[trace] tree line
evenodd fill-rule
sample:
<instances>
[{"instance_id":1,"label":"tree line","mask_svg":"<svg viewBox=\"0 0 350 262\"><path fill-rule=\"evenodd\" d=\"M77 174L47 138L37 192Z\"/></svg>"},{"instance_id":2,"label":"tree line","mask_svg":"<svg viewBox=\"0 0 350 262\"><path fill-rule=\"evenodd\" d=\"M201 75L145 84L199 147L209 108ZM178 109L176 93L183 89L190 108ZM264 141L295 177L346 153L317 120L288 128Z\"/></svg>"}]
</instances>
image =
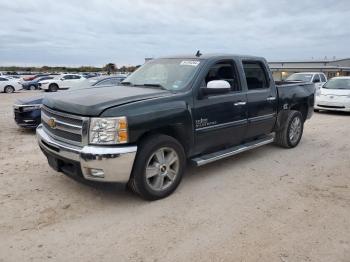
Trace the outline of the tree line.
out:
<instances>
[{"instance_id":1,"label":"tree line","mask_svg":"<svg viewBox=\"0 0 350 262\"><path fill-rule=\"evenodd\" d=\"M29 72L27 73L36 72L69 72L67 73L80 72L82 73L87 72L106 72L110 73L121 72L132 72L136 70L141 65L133 66L123 66L119 68L113 63L109 63L102 67L84 66L77 67L55 66L30 67L16 66L0 66L0 71L11 73L14 72Z\"/></svg>"}]
</instances>

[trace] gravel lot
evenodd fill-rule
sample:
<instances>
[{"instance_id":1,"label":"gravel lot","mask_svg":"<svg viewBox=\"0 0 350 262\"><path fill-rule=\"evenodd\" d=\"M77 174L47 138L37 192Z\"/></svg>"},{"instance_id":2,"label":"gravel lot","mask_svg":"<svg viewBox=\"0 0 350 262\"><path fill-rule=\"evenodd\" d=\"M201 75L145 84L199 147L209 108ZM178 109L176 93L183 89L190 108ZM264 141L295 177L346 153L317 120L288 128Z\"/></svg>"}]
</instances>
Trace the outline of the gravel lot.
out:
<instances>
[{"instance_id":1,"label":"gravel lot","mask_svg":"<svg viewBox=\"0 0 350 262\"><path fill-rule=\"evenodd\" d=\"M24 92L13 94L0 94L0 261L128 261L276 261L280 262L301 261L350 261L350 115L338 113L317 113L306 125L303 139L297 149L287 150L271 145L199 168L189 168L178 190L171 196L161 201L146 202L117 185L88 185L80 183L52 170L37 145L34 131L18 129L13 119L12 104L16 99L33 96L39 92Z\"/></svg>"}]
</instances>

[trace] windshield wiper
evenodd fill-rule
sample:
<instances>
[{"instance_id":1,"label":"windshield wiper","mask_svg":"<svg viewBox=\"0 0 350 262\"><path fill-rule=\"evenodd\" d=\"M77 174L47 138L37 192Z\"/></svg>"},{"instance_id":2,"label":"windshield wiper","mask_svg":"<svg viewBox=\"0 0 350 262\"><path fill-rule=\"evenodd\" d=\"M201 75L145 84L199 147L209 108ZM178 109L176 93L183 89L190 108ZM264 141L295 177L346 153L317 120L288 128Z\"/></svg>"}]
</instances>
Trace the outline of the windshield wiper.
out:
<instances>
[{"instance_id":1,"label":"windshield wiper","mask_svg":"<svg viewBox=\"0 0 350 262\"><path fill-rule=\"evenodd\" d=\"M120 83L123 85L132 85L132 83L130 82L124 82L124 81Z\"/></svg>"},{"instance_id":2,"label":"windshield wiper","mask_svg":"<svg viewBox=\"0 0 350 262\"><path fill-rule=\"evenodd\" d=\"M146 83L144 84L134 85L137 86L144 86L148 87L146 86L151 87L155 87L161 89L167 90L165 87L160 84L155 83L153 84Z\"/></svg>"}]
</instances>

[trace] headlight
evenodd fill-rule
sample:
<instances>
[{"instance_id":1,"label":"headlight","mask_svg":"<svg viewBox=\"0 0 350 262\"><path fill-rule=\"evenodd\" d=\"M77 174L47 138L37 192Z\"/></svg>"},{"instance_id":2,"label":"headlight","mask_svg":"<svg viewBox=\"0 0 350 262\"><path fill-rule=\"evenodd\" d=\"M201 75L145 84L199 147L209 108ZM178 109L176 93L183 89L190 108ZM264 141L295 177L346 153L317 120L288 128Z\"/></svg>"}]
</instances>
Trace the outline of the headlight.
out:
<instances>
[{"instance_id":1,"label":"headlight","mask_svg":"<svg viewBox=\"0 0 350 262\"><path fill-rule=\"evenodd\" d=\"M25 106L22 108L23 112L36 110L40 110L41 106L42 105L34 105L30 106Z\"/></svg>"},{"instance_id":2,"label":"headlight","mask_svg":"<svg viewBox=\"0 0 350 262\"><path fill-rule=\"evenodd\" d=\"M118 117L116 118L91 118L90 126L89 139L89 144L103 144L107 145L128 143L128 130L127 121L126 117Z\"/></svg>"}]
</instances>

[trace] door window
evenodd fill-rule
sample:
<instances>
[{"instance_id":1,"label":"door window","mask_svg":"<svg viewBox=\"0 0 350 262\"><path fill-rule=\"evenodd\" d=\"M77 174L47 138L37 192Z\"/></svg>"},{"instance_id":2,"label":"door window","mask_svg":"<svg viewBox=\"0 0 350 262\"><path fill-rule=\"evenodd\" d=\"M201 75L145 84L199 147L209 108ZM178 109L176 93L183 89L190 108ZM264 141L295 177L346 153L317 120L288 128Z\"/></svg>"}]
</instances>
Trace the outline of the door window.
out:
<instances>
[{"instance_id":1,"label":"door window","mask_svg":"<svg viewBox=\"0 0 350 262\"><path fill-rule=\"evenodd\" d=\"M243 65L247 83L248 90L266 89L269 88L267 77L267 74L265 68L261 62L249 61L245 61L247 62L243 62Z\"/></svg>"},{"instance_id":2,"label":"door window","mask_svg":"<svg viewBox=\"0 0 350 262\"><path fill-rule=\"evenodd\" d=\"M68 80L72 79L72 76L71 75L67 75L63 77L63 79Z\"/></svg>"},{"instance_id":3,"label":"door window","mask_svg":"<svg viewBox=\"0 0 350 262\"><path fill-rule=\"evenodd\" d=\"M227 81L230 85L231 86L231 90L235 92L240 91L241 91L241 88L238 82L238 79L235 67L232 61L223 61L218 63L217 63L210 68L205 78L205 84L207 85L209 81L218 80L223 80Z\"/></svg>"},{"instance_id":4,"label":"door window","mask_svg":"<svg viewBox=\"0 0 350 262\"><path fill-rule=\"evenodd\" d=\"M113 79L105 79L107 80L103 80L97 83L95 86L106 85L113 85L114 84Z\"/></svg>"},{"instance_id":5,"label":"door window","mask_svg":"<svg viewBox=\"0 0 350 262\"><path fill-rule=\"evenodd\" d=\"M325 77L324 74L320 74L321 82L327 82Z\"/></svg>"},{"instance_id":6,"label":"door window","mask_svg":"<svg viewBox=\"0 0 350 262\"><path fill-rule=\"evenodd\" d=\"M315 74L314 76L313 83L319 83L320 81L320 79L319 74Z\"/></svg>"}]
</instances>

